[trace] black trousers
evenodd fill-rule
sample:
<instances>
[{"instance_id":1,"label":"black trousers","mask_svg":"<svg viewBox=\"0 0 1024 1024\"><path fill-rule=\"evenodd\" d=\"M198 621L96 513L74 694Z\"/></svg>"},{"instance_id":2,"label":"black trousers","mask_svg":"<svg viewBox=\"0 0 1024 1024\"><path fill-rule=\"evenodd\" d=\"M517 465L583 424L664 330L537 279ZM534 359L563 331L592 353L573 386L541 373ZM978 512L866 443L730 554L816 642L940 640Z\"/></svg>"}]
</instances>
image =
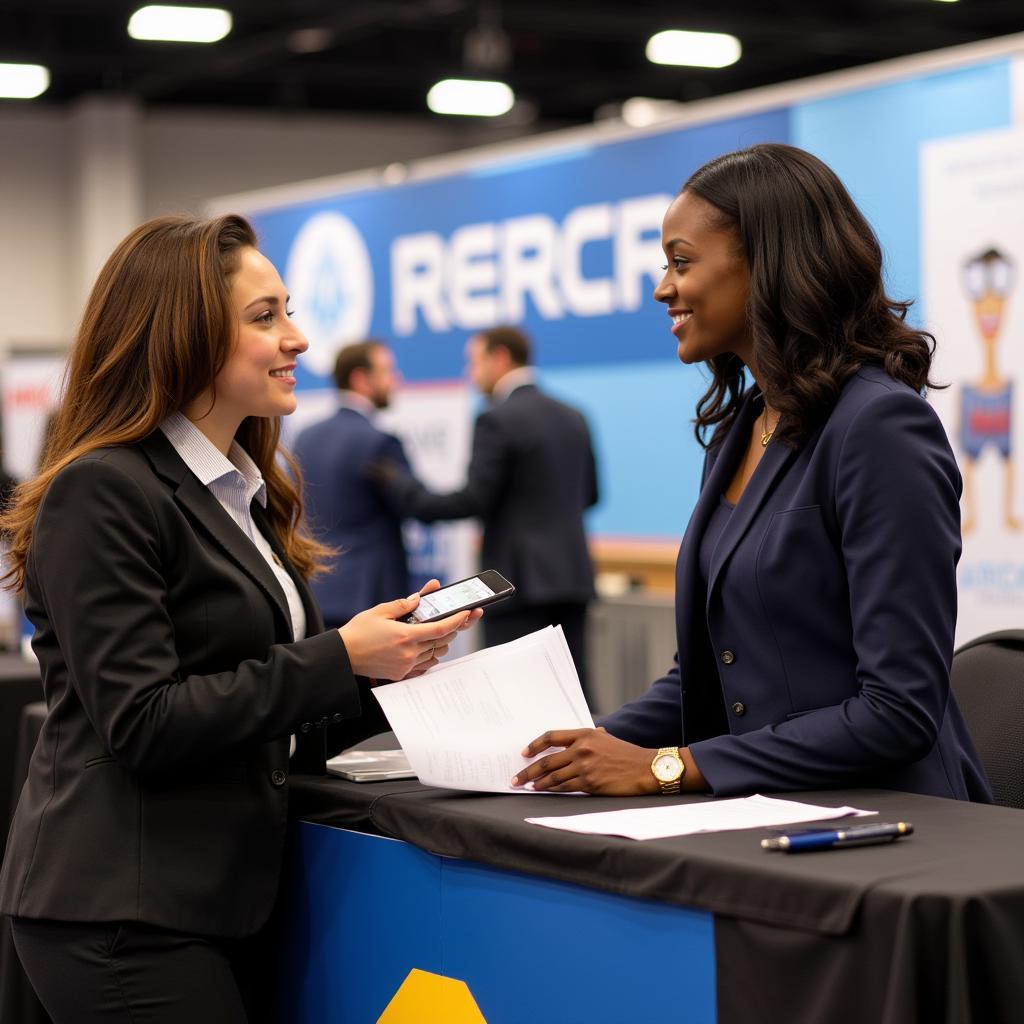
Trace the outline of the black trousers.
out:
<instances>
[{"instance_id":1,"label":"black trousers","mask_svg":"<svg viewBox=\"0 0 1024 1024\"><path fill-rule=\"evenodd\" d=\"M550 625L561 625L585 695L589 698L587 686L585 659L585 632L587 603L567 602L524 606L506 610L499 605L485 611L482 623L486 646L492 646L514 640Z\"/></svg>"},{"instance_id":2,"label":"black trousers","mask_svg":"<svg viewBox=\"0 0 1024 1024\"><path fill-rule=\"evenodd\" d=\"M11 918L11 928L17 953L36 993L55 1024L234 1024L273 1020L272 993L267 978L264 938L237 941L210 939L134 923L80 923Z\"/></svg>"}]
</instances>

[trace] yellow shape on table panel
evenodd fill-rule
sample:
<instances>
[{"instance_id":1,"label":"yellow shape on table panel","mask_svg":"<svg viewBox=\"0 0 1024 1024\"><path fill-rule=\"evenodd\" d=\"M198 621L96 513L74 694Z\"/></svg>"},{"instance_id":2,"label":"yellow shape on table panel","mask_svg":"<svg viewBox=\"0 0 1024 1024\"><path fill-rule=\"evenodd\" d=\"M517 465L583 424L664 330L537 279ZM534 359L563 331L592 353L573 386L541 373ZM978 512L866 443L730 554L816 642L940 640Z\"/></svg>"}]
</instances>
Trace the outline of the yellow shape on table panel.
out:
<instances>
[{"instance_id":1,"label":"yellow shape on table panel","mask_svg":"<svg viewBox=\"0 0 1024 1024\"><path fill-rule=\"evenodd\" d=\"M413 968L378 1020L376 1024L487 1024L465 982Z\"/></svg>"}]
</instances>

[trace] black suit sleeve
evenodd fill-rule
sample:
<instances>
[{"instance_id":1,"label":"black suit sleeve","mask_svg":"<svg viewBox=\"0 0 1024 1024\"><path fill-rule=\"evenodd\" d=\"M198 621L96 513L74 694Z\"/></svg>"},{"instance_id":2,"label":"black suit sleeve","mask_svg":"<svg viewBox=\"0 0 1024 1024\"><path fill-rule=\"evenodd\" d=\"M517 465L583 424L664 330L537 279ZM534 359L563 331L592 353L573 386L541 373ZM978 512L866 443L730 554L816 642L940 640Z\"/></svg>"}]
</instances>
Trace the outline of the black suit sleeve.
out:
<instances>
[{"instance_id":1,"label":"black suit sleeve","mask_svg":"<svg viewBox=\"0 0 1024 1024\"><path fill-rule=\"evenodd\" d=\"M467 482L461 490L445 494L433 494L411 476L396 474L388 484L393 499L401 515L429 523L441 520L453 520L485 515L498 500L505 477L508 458L507 442L495 418L490 413L483 413L475 423L471 458L467 473Z\"/></svg>"},{"instance_id":2,"label":"black suit sleeve","mask_svg":"<svg viewBox=\"0 0 1024 1024\"><path fill-rule=\"evenodd\" d=\"M388 434L383 434L370 464L363 467L363 473L377 491L382 499L400 519L406 517L402 500L404 492L402 485L404 481L412 479L412 469L399 438ZM382 475L379 469L383 466L387 466L394 475L394 479Z\"/></svg>"},{"instance_id":3,"label":"black suit sleeve","mask_svg":"<svg viewBox=\"0 0 1024 1024\"><path fill-rule=\"evenodd\" d=\"M41 588L41 595L76 692L94 728L114 756L134 772L160 771L201 760L235 747L286 736L307 719L337 711L353 717L361 711L357 685L340 635L333 630L293 643L270 646L265 656L210 674L183 675L174 626L167 608L166 552L176 539L161 536L160 521L141 485L127 473L99 459L83 459L57 475L42 505L33 541L30 572ZM239 622L209 622L208 630L239 629Z\"/></svg>"},{"instance_id":4,"label":"black suit sleeve","mask_svg":"<svg viewBox=\"0 0 1024 1024\"><path fill-rule=\"evenodd\" d=\"M588 432L588 469L587 492L586 507L592 507L597 504L599 497L598 479L596 461L592 443Z\"/></svg>"},{"instance_id":5,"label":"black suit sleeve","mask_svg":"<svg viewBox=\"0 0 1024 1024\"><path fill-rule=\"evenodd\" d=\"M363 677L357 677L359 688L362 712L358 718L347 719L340 724L327 726L325 730L324 746L326 757L329 758L373 736L390 731L391 727L379 703L370 691L373 685L370 679ZM312 772L323 774L322 770Z\"/></svg>"}]
</instances>

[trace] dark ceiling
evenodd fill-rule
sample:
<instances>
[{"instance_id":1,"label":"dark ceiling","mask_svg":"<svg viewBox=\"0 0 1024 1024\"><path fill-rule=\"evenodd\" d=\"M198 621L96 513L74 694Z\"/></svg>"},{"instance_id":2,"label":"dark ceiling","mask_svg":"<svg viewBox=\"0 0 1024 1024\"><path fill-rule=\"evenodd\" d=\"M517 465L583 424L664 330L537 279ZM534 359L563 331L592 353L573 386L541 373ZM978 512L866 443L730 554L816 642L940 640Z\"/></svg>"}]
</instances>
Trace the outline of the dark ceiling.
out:
<instances>
[{"instance_id":1,"label":"dark ceiling","mask_svg":"<svg viewBox=\"0 0 1024 1024\"><path fill-rule=\"evenodd\" d=\"M717 0L712 4L595 0L361 0L206 0L232 10L235 28L222 42L211 46L136 42L127 36L125 24L138 3L95 0L0 0L0 60L41 63L52 69L52 85L40 102L63 103L96 90L137 94L146 104L425 114L425 91L438 79L461 74L488 77L488 65L511 84L527 109L549 122L580 123L592 120L597 109L637 95L687 101L1024 30L1024 0L776 0ZM659 67L646 62L643 50L648 36L666 27L729 32L741 38L744 56L734 67L716 70Z\"/></svg>"}]
</instances>

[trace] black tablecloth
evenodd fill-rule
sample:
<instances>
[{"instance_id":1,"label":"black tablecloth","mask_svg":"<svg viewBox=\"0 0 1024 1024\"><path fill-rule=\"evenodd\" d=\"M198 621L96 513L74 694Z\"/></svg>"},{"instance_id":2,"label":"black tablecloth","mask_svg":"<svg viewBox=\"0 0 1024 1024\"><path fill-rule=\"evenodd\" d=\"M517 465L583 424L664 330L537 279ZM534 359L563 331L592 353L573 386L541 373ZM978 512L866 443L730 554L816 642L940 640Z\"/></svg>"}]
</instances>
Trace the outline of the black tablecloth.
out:
<instances>
[{"instance_id":1,"label":"black tablecloth","mask_svg":"<svg viewBox=\"0 0 1024 1024\"><path fill-rule=\"evenodd\" d=\"M14 804L14 761L22 707L43 697L38 664L23 658L20 654L2 653L0 657L0 850L5 841Z\"/></svg>"},{"instance_id":2,"label":"black tablecloth","mask_svg":"<svg viewBox=\"0 0 1024 1024\"><path fill-rule=\"evenodd\" d=\"M305 820L377 833L409 841L436 854L462 858L622 894L706 910L715 914L719 1020L724 1024L785 1022L789 1024L911 1024L916 1021L971 1024L1024 1020L1024 812L880 790L784 794L791 798L835 806L848 804L880 812L877 820L910 820L916 834L893 844L797 855L763 852L758 845L763 831L726 832L643 842L562 832L525 824L523 817L663 804L662 798L600 798L476 795L425 788L413 782L360 785L337 779L295 777L292 781L292 814Z\"/></svg>"}]
</instances>

